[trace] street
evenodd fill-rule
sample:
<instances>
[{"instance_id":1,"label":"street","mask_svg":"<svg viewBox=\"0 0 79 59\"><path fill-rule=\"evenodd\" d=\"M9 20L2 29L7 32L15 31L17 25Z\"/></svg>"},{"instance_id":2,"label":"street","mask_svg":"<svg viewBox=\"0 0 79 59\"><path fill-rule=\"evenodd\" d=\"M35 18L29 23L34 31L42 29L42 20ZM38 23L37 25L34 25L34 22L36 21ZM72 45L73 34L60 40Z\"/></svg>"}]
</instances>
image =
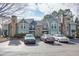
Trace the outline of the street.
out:
<instances>
[{"instance_id":1,"label":"street","mask_svg":"<svg viewBox=\"0 0 79 59\"><path fill-rule=\"evenodd\" d=\"M23 43L24 42L18 39L16 40L9 40L5 42L0 43L0 56L79 56L79 40L77 39L72 40L74 39L72 39L70 43L62 43L56 42L53 44L45 43L39 40L38 39L35 45L34 44L28 45L26 45Z\"/></svg>"}]
</instances>

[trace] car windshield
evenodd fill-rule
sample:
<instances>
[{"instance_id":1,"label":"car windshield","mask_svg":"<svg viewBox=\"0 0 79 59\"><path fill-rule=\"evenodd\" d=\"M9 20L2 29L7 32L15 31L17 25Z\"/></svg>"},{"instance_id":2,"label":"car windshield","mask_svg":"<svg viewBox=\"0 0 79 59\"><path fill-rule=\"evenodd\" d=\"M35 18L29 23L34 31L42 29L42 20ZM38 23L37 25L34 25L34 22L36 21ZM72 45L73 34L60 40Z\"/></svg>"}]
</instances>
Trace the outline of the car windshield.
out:
<instances>
[{"instance_id":1,"label":"car windshield","mask_svg":"<svg viewBox=\"0 0 79 59\"><path fill-rule=\"evenodd\" d=\"M33 35L31 34L27 34L26 37L33 37Z\"/></svg>"},{"instance_id":2,"label":"car windshield","mask_svg":"<svg viewBox=\"0 0 79 59\"><path fill-rule=\"evenodd\" d=\"M64 35L58 35L60 34L54 36L60 37L64 37Z\"/></svg>"},{"instance_id":3,"label":"car windshield","mask_svg":"<svg viewBox=\"0 0 79 59\"><path fill-rule=\"evenodd\" d=\"M51 35L49 34L44 34L44 37L51 37Z\"/></svg>"}]
</instances>

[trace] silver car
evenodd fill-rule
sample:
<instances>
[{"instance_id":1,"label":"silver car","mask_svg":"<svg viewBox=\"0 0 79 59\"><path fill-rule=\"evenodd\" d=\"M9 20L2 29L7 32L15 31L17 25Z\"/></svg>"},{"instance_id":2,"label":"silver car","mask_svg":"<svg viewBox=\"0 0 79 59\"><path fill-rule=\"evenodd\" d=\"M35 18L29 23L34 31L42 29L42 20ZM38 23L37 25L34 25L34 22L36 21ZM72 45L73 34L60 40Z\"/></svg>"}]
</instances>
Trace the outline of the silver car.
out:
<instances>
[{"instance_id":1,"label":"silver car","mask_svg":"<svg viewBox=\"0 0 79 59\"><path fill-rule=\"evenodd\" d=\"M53 43L54 43L55 39L52 35L48 34L44 34L41 36L41 40L46 43L48 42Z\"/></svg>"}]
</instances>

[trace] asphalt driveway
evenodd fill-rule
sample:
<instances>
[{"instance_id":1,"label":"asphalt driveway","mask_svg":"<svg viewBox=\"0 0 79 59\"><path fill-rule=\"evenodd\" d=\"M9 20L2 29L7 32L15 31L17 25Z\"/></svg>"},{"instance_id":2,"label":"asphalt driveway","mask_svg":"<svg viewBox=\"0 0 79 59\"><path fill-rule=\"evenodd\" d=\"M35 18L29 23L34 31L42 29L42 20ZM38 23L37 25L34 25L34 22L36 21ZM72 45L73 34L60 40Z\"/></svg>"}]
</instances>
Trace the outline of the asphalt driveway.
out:
<instances>
[{"instance_id":1,"label":"asphalt driveway","mask_svg":"<svg viewBox=\"0 0 79 59\"><path fill-rule=\"evenodd\" d=\"M16 39L18 40L14 39L13 40L5 41L7 42L0 43L0 56L30 56L28 55L33 56L79 56L79 39L75 39L75 40L72 39L70 43L62 43L56 42L53 44L45 43L37 39L37 43L35 45L33 44L29 45L25 45L22 40L20 40Z\"/></svg>"}]
</instances>

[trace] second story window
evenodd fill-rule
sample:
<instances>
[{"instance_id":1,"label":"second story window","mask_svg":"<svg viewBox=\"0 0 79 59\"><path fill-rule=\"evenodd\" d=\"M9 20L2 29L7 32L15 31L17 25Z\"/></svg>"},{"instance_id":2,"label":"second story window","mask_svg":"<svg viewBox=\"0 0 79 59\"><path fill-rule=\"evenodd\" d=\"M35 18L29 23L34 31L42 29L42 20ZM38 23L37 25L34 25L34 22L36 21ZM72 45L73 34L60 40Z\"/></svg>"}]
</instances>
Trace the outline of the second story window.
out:
<instances>
[{"instance_id":1,"label":"second story window","mask_svg":"<svg viewBox=\"0 0 79 59\"><path fill-rule=\"evenodd\" d=\"M56 29L56 26L53 27Z\"/></svg>"},{"instance_id":2,"label":"second story window","mask_svg":"<svg viewBox=\"0 0 79 59\"><path fill-rule=\"evenodd\" d=\"M23 25L21 25L21 29L23 29Z\"/></svg>"},{"instance_id":3,"label":"second story window","mask_svg":"<svg viewBox=\"0 0 79 59\"><path fill-rule=\"evenodd\" d=\"M33 30L35 28L33 24L32 27Z\"/></svg>"},{"instance_id":4,"label":"second story window","mask_svg":"<svg viewBox=\"0 0 79 59\"><path fill-rule=\"evenodd\" d=\"M25 29L25 25L23 23L21 26L21 29Z\"/></svg>"},{"instance_id":5,"label":"second story window","mask_svg":"<svg viewBox=\"0 0 79 59\"><path fill-rule=\"evenodd\" d=\"M56 27L57 29L56 24L52 24L51 28L52 26L52 29L56 29Z\"/></svg>"},{"instance_id":6,"label":"second story window","mask_svg":"<svg viewBox=\"0 0 79 59\"><path fill-rule=\"evenodd\" d=\"M53 28L53 23L52 25L52 30Z\"/></svg>"},{"instance_id":7,"label":"second story window","mask_svg":"<svg viewBox=\"0 0 79 59\"><path fill-rule=\"evenodd\" d=\"M25 26L24 24L24 28L25 30Z\"/></svg>"},{"instance_id":8,"label":"second story window","mask_svg":"<svg viewBox=\"0 0 79 59\"><path fill-rule=\"evenodd\" d=\"M56 24L54 24L54 28L56 29Z\"/></svg>"}]
</instances>

